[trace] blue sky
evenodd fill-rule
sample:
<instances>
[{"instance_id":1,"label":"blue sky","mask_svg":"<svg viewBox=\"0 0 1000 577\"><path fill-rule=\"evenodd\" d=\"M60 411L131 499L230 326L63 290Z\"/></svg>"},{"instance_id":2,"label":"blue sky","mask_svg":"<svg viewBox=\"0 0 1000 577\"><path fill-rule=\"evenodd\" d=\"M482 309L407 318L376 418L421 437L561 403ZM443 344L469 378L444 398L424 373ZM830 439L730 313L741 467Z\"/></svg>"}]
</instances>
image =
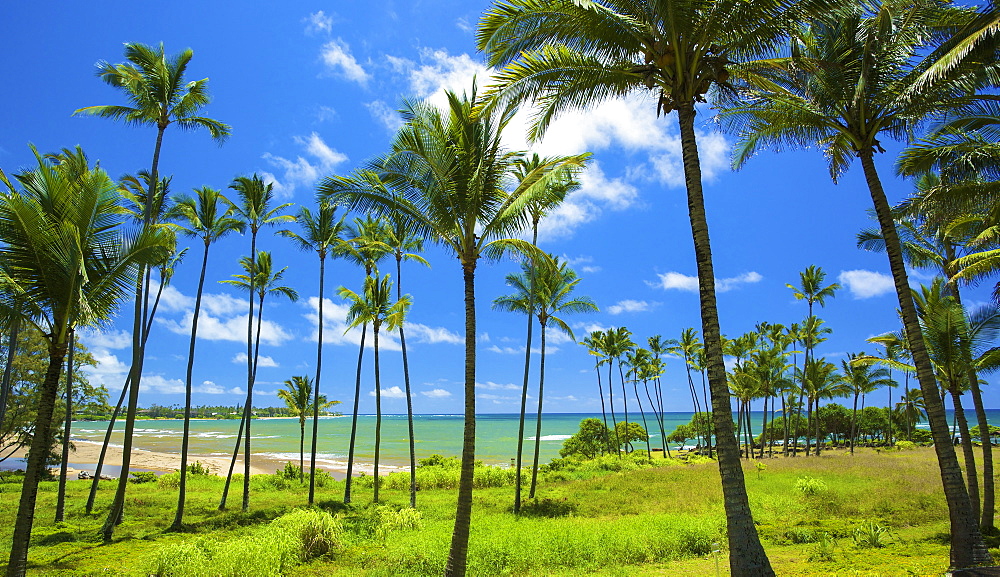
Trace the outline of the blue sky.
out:
<instances>
[{"instance_id":1,"label":"blue sky","mask_svg":"<svg viewBox=\"0 0 1000 577\"><path fill-rule=\"evenodd\" d=\"M213 100L203 113L233 126L233 135L221 148L204 133L167 129L160 164L161 174L172 174L174 194L205 186L226 190L234 176L257 173L272 181L281 201L311 205L316 180L331 174L346 174L386 148L399 121L395 112L403 98L441 99L443 89L468 90L476 73L482 85L488 76L474 47L474 27L488 2L449 0L403 2L347 0L328 4L304 2L151 4L114 2L79 4L6 3L0 10L8 56L0 64L7 88L0 93L0 167L10 174L32 163L29 142L44 152L79 145L115 178L150 166L155 130L70 114L83 106L124 103L124 97L94 76L96 61L121 62L123 42L163 43L168 53L194 49L188 79L208 78ZM848 352L877 350L864 339L898 327L886 256L855 249L855 234L869 225L870 197L857 164L834 186L817 150L759 155L737 173L728 168L733 136L717 132L710 108L703 108L698 126L723 333L735 338L761 321L786 324L803 320L807 307L787 287L807 265L818 265L844 286L819 314L833 332L817 353L838 364ZM653 333L676 339L684 327L700 327L694 259L683 185L676 117L656 118L654 100L640 95L562 116L532 149L544 154L594 153L579 190L540 225L540 245L568 260L583 279L577 293L593 298L602 312L565 318L580 340L591 330L626 325L640 344ZM423 255L433 268L404 263L403 286L414 302L406 331L417 413L462 412L463 315L460 267L454 257L431 245ZM246 297L217 282L238 272L238 258L249 252L249 238L236 235L212 247L195 367L195 404L237 404L245 393ZM315 372L317 258L265 230L258 242L302 297L298 302L267 300L255 405L279 405L275 392L290 376ZM480 412L516 412L523 366L524 318L490 309L492 299L505 293L504 276L518 269L512 261L480 264L477 280L479 327L478 405ZM167 290L151 337L140 402L182 404L187 344L201 248L194 246ZM328 266L323 390L331 399L352 400L358 333L344 333L345 304L333 294L337 285L359 290L363 271L337 260ZM566 336L549 333L545 410L564 412L600 411L592 358ZM88 331L81 336L101 363L89 379L120 391L129 358L130 304L125 301L120 318L100 332ZM405 413L398 346L393 338L383 342L384 411ZM668 410L690 410L682 361L670 359L664 381ZM891 203L904 198L913 185L893 176L892 165L900 146L888 145L878 162ZM505 135L511 149L526 149L523 114ZM363 387L362 411L374 411L369 353ZM998 393L986 386L987 407L1000 407ZM986 302L987 289L970 291L967 301ZM916 270L910 280L928 282L929 276Z\"/></svg>"}]
</instances>

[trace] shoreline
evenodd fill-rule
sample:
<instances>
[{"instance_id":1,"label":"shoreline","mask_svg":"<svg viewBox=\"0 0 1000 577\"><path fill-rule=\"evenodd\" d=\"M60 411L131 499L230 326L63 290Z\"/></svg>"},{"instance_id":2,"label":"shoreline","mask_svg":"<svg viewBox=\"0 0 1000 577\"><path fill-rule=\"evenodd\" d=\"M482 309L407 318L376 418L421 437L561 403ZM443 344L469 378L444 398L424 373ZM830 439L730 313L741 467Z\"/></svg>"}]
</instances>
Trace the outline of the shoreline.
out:
<instances>
[{"instance_id":1,"label":"shoreline","mask_svg":"<svg viewBox=\"0 0 1000 577\"><path fill-rule=\"evenodd\" d=\"M165 473L173 472L180 469L180 454L133 449L130 464L130 470L149 470ZM75 479L82 470L92 471L92 469L78 468L71 465L96 465L100 456L101 444L91 441L73 439L74 450L70 450L67 478ZM227 473L230 463L230 457L217 455L189 454L188 459L189 464L197 461L209 468L212 474L223 476ZM284 468L287 459L276 459L260 454L251 454L251 474L272 474L276 471ZM317 469L328 471L336 480L346 479L347 467L346 463L317 463ZM113 445L108 447L105 459L105 466L121 467L123 453L122 448ZM352 472L354 476L365 475L372 475L374 471L374 463L355 462ZM398 466L381 464L379 468L381 474L409 470L409 466ZM10 459L23 459L27 452L26 448L14 452ZM243 458L238 458L234 473L242 473L244 466ZM306 469L308 469L309 455L305 456ZM53 467L58 475L59 465Z\"/></svg>"}]
</instances>

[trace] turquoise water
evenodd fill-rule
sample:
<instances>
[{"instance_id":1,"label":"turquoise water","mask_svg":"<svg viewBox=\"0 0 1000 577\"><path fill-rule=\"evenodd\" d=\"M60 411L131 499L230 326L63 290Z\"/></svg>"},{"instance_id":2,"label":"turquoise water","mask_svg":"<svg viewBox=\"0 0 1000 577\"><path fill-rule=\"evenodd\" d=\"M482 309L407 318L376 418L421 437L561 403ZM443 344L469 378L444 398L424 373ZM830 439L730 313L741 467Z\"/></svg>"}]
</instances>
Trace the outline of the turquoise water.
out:
<instances>
[{"instance_id":1,"label":"turquoise water","mask_svg":"<svg viewBox=\"0 0 1000 577\"><path fill-rule=\"evenodd\" d=\"M483 414L477 416L477 434L476 457L488 464L509 464L516 454L518 414ZM464 418L460 415L414 415L416 456L420 459L434 454L460 456ZM294 419L257 419L252 424L252 453L274 461L298 461L300 423ZM191 452L196 455L231 456L239 426L238 420L197 420L191 422ZM351 424L351 417L324 417L319 419L318 465L346 466ZM134 445L138 448L157 452L180 453L183 420L148 420L136 422ZM580 420L590 417L602 418L600 414L572 413L552 413L543 416L540 455L542 463L555 458L564 440L578 431ZM406 415L382 415L382 461L387 465L408 465L408 441ZM373 462L375 415L363 415L358 418L356 458L358 462ZM73 440L101 443L106 430L107 422L75 422L72 429ZM688 423L693 416L690 412L665 413L664 429L669 433L678 425ZM652 447L660 447L660 435L650 414L646 414ZM524 440L534 440L534 417L526 420ZM122 442L122 423L117 423L111 442L120 446ZM987 410L990 424L1000 424L1000 410ZM306 452L310 445L312 423L310 418L306 423ZM763 414L755 411L752 415L755 432L759 427ZM629 420L642 423L641 414L629 414ZM525 443L525 454L530 454L531 444Z\"/></svg>"}]
</instances>

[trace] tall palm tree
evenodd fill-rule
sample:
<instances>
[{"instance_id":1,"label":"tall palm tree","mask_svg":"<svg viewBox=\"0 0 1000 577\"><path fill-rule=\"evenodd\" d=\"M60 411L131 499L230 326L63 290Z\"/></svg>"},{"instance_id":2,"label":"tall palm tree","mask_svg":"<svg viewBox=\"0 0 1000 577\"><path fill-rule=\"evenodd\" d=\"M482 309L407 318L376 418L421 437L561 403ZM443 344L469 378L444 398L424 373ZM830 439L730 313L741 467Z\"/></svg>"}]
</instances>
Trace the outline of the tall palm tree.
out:
<instances>
[{"instance_id":1,"label":"tall palm tree","mask_svg":"<svg viewBox=\"0 0 1000 577\"><path fill-rule=\"evenodd\" d=\"M373 501L377 503L379 499L379 473L381 430L381 393L379 339L380 330L383 324L390 331L397 329L403 322L411 302L409 295L405 295L394 302L391 300L392 286L390 275L380 276L365 276L364 292L360 295L344 287L338 288L338 294L350 302L347 321L348 330L362 324L372 324L375 385L376 415L374 459L374 486Z\"/></svg>"},{"instance_id":2,"label":"tall palm tree","mask_svg":"<svg viewBox=\"0 0 1000 577\"><path fill-rule=\"evenodd\" d=\"M603 392L600 369L603 363L610 362L609 358L605 356L604 349L604 343L605 335L604 331L596 330L591 332L589 336L584 338L580 343L588 348L588 354L596 357L595 362L595 370L597 374L599 394L602 410L602 417L605 428L605 436L607 433L608 425L606 407ZM606 438L604 443L601 448L602 455L608 443L609 439Z\"/></svg>"},{"instance_id":3,"label":"tall palm tree","mask_svg":"<svg viewBox=\"0 0 1000 577\"><path fill-rule=\"evenodd\" d=\"M502 148L500 135L516 113L513 106L497 107L489 111L475 112L476 91L474 86L470 94L447 93L448 106L443 110L425 103L409 102L404 107L403 116L406 123L395 138L389 156L378 164L380 172L364 170L348 178L327 177L320 185L321 192L363 210L395 215L408 221L413 233L444 245L457 256L463 272L465 309L465 418L460 478L453 537L445 574L451 576L465 575L472 504L475 445L476 320L475 307L475 271L480 257L496 257L511 245L525 247L526 243L508 238L526 226L524 206L541 188L532 185L552 178L557 165L540 166L508 193L503 184L513 168L517 155ZM581 164L583 157L566 161L571 164Z\"/></svg>"},{"instance_id":4,"label":"tall palm tree","mask_svg":"<svg viewBox=\"0 0 1000 577\"><path fill-rule=\"evenodd\" d=\"M684 360L688 384L696 420L701 420L700 416L702 411L694 381L691 374L691 370L695 366L697 353L702 349L696 328L690 327L682 330L681 339L671 339L667 341L669 353L680 357ZM711 434L709 431L708 438L703 440L711 453ZM697 436L701 431L700 427L695 432Z\"/></svg>"},{"instance_id":5,"label":"tall palm tree","mask_svg":"<svg viewBox=\"0 0 1000 577\"><path fill-rule=\"evenodd\" d=\"M880 387L884 386L890 388L898 385L891 377L888 367L873 368L871 364L864 362L865 354L861 353L848 355L848 359L842 361L841 365L844 377L851 390L853 397L853 403L851 427L850 452L853 456L857 430L856 424L857 416L857 406L859 397L873 392Z\"/></svg>"},{"instance_id":6,"label":"tall palm tree","mask_svg":"<svg viewBox=\"0 0 1000 577\"><path fill-rule=\"evenodd\" d=\"M669 457L670 453L669 446L666 440L666 436L664 420L665 416L664 409L661 377L665 370L665 365L661 356L667 352L668 342L663 340L661 335L655 335L647 338L648 350L653 354L653 359L649 366L649 377L655 381L655 404L651 401L655 408L655 412L660 433L662 448L665 457Z\"/></svg>"},{"instance_id":7,"label":"tall palm tree","mask_svg":"<svg viewBox=\"0 0 1000 577\"><path fill-rule=\"evenodd\" d=\"M247 384L248 398L251 394L256 373L256 356L253 349L253 337L254 297L257 292L255 274L250 271L257 271L255 260L257 256L256 241L259 231L264 227L292 221L294 216L280 214L292 204L286 203L273 207L274 197L273 184L265 182L259 175L239 176L229 186L238 193L239 203L232 203L234 216L242 221L251 234L250 256L248 258L248 296L247 357ZM249 499L250 458L249 452L252 405L248 402L244 407L241 424L219 507L220 511L225 509L231 478L241 441L243 441L245 451L243 509L247 510Z\"/></svg>"},{"instance_id":8,"label":"tall palm tree","mask_svg":"<svg viewBox=\"0 0 1000 577\"><path fill-rule=\"evenodd\" d=\"M210 247L215 242L233 232L242 229L244 224L232 217L233 209L231 205L219 191L206 186L195 190L196 197L183 196L175 199L169 217L183 222L177 227L183 235L200 239L204 247L203 256L192 319L191 334L185 384L185 402L178 503L171 530L180 530L182 526L186 491L187 463L189 444L191 401L193 386L193 371L197 331Z\"/></svg>"},{"instance_id":9,"label":"tall palm tree","mask_svg":"<svg viewBox=\"0 0 1000 577\"><path fill-rule=\"evenodd\" d=\"M318 209L315 214L306 207L301 207L295 219L302 229L302 234L287 230L280 230L279 234L291 239L296 246L303 250L314 251L319 258L318 326L316 374L313 380L314 387L313 398L319 400L322 369L324 332L325 266L327 256L339 257L349 251L349 245L341 238L344 228L344 216L336 221L336 206L323 199L318 199ZM313 504L315 496L315 484L316 458L318 438L318 417L321 403L314 403L310 460L310 479L308 503Z\"/></svg>"},{"instance_id":10,"label":"tall palm tree","mask_svg":"<svg viewBox=\"0 0 1000 577\"><path fill-rule=\"evenodd\" d=\"M219 281L247 291L257 302L256 332L252 339L248 333L248 342L251 346L252 354L248 363L252 368L248 383L247 395L243 409L244 435L244 476L242 510L247 511L249 507L249 489L251 450L250 444L251 436L250 425L253 414L253 387L255 382L263 316L263 306L265 297L269 294L284 296L293 302L298 300L298 293L290 287L281 284L287 267L275 271L273 267L271 253L267 251L259 251L255 257L241 257L240 263L246 273L232 275L234 279ZM253 318L251 317L251 331L253 327Z\"/></svg>"},{"instance_id":11,"label":"tall palm tree","mask_svg":"<svg viewBox=\"0 0 1000 577\"><path fill-rule=\"evenodd\" d=\"M0 179L9 187L0 197L0 308L18 312L22 322L40 331L49 346L49 364L38 394L35 425L15 523L7 571L8 577L24 576L39 481L43 475L60 375L71 333L76 326L104 322L113 315L126 291L136 283L143 266L163 258L161 230L149 227L131 235L122 231L123 214L119 211L117 186L102 169L91 168L80 147L45 158L33 149L38 166L14 176L21 188L16 190L4 175Z\"/></svg>"},{"instance_id":12,"label":"tall palm tree","mask_svg":"<svg viewBox=\"0 0 1000 577\"><path fill-rule=\"evenodd\" d=\"M812 426L815 437L816 456L820 455L821 450L819 408L819 404L822 399L842 396L846 391L843 376L837 372L835 365L821 358L812 358L804 366L802 382L806 391L808 416L806 421ZM817 413L815 419L811 418L814 407ZM808 436L807 438L807 453L808 451Z\"/></svg>"},{"instance_id":13,"label":"tall palm tree","mask_svg":"<svg viewBox=\"0 0 1000 577\"><path fill-rule=\"evenodd\" d=\"M540 328L540 356L538 401L534 450L529 498L535 498L539 462L544 392L545 371L546 331L550 323L556 328L576 340L569 325L555 314L590 312L595 312L599 309L589 297L573 297L572 293L581 280L568 265L552 255L540 254L522 263L523 273L506 276L507 284L516 290L515 294L502 296L494 300L493 306L500 310L521 312L537 318Z\"/></svg>"},{"instance_id":14,"label":"tall palm tree","mask_svg":"<svg viewBox=\"0 0 1000 577\"><path fill-rule=\"evenodd\" d=\"M942 15L937 6L889 1L853 5L851 10L812 24L798 34L791 57L772 60L755 71L760 81L751 96L724 113L741 127L741 138L735 152L735 165L742 165L755 151L767 147L820 146L829 160L831 177L838 178L856 155L860 160L886 247L904 325L928 413L951 521L951 566L962 567L986 564L990 561L950 437L943 403L938 395L933 368L925 346L911 295L901 245L888 201L875 164L875 153L883 151L879 137L900 138L927 116L969 101L966 84L949 75L932 83L921 83L921 73L928 67L928 60L918 61ZM957 23L956 13L950 11L948 23Z\"/></svg>"},{"instance_id":15,"label":"tall palm tree","mask_svg":"<svg viewBox=\"0 0 1000 577\"><path fill-rule=\"evenodd\" d=\"M304 452L305 422L307 417L312 412L315 421L318 411L336 405L340 401L327 401L324 395L317 396L318 402L312 403L312 384L308 376L294 376L283 382L284 388L277 391L278 398L284 401L291 414L298 418L300 426L300 482L304 482Z\"/></svg>"},{"instance_id":16,"label":"tall palm tree","mask_svg":"<svg viewBox=\"0 0 1000 577\"><path fill-rule=\"evenodd\" d=\"M68 471L68 467L73 409L74 352L75 346L75 331L71 331L69 337L66 372L65 410L61 460L57 494L57 501L55 515L55 522L59 523L64 521L65 505L65 490Z\"/></svg>"},{"instance_id":17,"label":"tall palm tree","mask_svg":"<svg viewBox=\"0 0 1000 577\"><path fill-rule=\"evenodd\" d=\"M369 216L355 218L353 223L345 227L344 232L351 249L345 253L345 258L363 267L365 272L365 278L372 278L378 275L378 263L389 256L392 251L391 247L383 241L388 240L389 230L388 222L382 218ZM353 470L357 436L357 426L360 403L363 359L368 327L368 316L362 316L360 324L362 328L356 371L356 382L352 416L348 455L348 465L345 481L344 504L350 503L353 477Z\"/></svg>"},{"instance_id":18,"label":"tall palm tree","mask_svg":"<svg viewBox=\"0 0 1000 577\"><path fill-rule=\"evenodd\" d=\"M416 252L407 252L423 250L423 238L414 235L407 230L406 223L404 219L394 219L389 214L390 226L386 241L391 248L396 261L396 295L397 301L402 300L401 264L403 260L413 260L430 268L430 264ZM404 323L398 326L403 366L404 386L406 399L410 466L410 507L415 509L417 488L416 481L416 459L412 397L407 350L405 338Z\"/></svg>"}]
</instances>

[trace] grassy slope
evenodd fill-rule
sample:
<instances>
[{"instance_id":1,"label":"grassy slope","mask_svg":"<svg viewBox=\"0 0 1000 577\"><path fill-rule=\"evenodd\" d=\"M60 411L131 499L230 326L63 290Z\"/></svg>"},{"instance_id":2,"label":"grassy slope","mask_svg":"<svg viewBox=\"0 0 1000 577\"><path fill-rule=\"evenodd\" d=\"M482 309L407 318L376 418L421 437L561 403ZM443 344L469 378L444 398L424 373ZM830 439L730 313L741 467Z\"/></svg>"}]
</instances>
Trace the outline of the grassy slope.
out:
<instances>
[{"instance_id":1,"label":"grassy slope","mask_svg":"<svg viewBox=\"0 0 1000 577\"><path fill-rule=\"evenodd\" d=\"M725 542L720 531L724 524L717 468L712 464L658 468L600 475L555 472L541 485L540 496L560 517L514 517L509 514L511 487L476 489L470 557L470 572L482 575L710 575L716 573L712 543ZM778 575L941 575L947 568L947 513L931 448L905 452L879 453L865 449L854 456L831 450L819 458L770 459L760 474L751 463L745 467L756 522ZM130 486L125 521L109 546L93 538L112 496L113 483L104 483L94 516L87 517L82 509L90 482L70 481L66 524L52 524L56 483L42 483L36 520L36 533L30 555L31 575L139 574L143 561L165 545L199 539L218 541L249 534L267 521L305 503L306 489L291 481L284 486L270 476L254 476L250 513L216 511L222 483L218 478L194 477L190 484L186 533L164 533L173 516L176 491L153 484ZM352 509L341 506L342 483L332 482L318 492L321 508L346 514L342 548L333 559L321 559L295 568L290 575L436 575L444 565L451 533L455 490L421 490L417 504L423 516L422 529L372 533L373 510L365 507L371 490L359 487ZM858 549L850 536L865 521L875 521L893 530L888 548ZM11 537L18 484L0 484L0 542L5 550ZM819 547L811 541L827 532L837 541L832 561L809 561ZM795 485L805 475L823 481L828 489L806 496ZM399 509L409 502L405 491L382 489L388 505ZM725 551L718 556L721 574L727 574Z\"/></svg>"}]
</instances>

